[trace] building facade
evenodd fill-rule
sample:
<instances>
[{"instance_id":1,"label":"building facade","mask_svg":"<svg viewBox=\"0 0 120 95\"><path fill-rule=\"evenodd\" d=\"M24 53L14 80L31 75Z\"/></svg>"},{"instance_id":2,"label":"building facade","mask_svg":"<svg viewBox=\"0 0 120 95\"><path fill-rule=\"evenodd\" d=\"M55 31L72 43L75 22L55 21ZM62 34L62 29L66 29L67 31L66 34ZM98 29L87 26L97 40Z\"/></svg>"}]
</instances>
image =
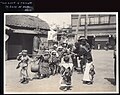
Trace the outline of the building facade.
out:
<instances>
[{"instance_id":1,"label":"building facade","mask_svg":"<svg viewBox=\"0 0 120 95\"><path fill-rule=\"evenodd\" d=\"M5 50L6 48L5 54L6 60L9 59L15 59L18 55L18 53L22 51L24 49L28 50L28 54L31 56L36 53L33 52L37 49L38 50L41 43L47 43L47 39L48 31L50 30L48 24L44 21L38 18L38 17L27 15L6 15L5 18L6 19L5 26L5 32L7 33L4 33L10 37L5 41L6 46L5 44Z\"/></svg>"},{"instance_id":2,"label":"building facade","mask_svg":"<svg viewBox=\"0 0 120 95\"><path fill-rule=\"evenodd\" d=\"M89 13L86 17L86 15L81 15L75 14L77 15L73 14L75 15L71 15L71 19L72 33L74 33L78 36L76 37L85 36L85 32L86 32L86 36L88 40L89 45L90 43L91 48L98 49L106 49L106 47L107 45L109 49L113 49L115 44L116 36L116 15L108 14L90 14L89 16ZM78 32L76 32L76 29L78 29ZM79 21L78 19L79 17Z\"/></svg>"}]
</instances>

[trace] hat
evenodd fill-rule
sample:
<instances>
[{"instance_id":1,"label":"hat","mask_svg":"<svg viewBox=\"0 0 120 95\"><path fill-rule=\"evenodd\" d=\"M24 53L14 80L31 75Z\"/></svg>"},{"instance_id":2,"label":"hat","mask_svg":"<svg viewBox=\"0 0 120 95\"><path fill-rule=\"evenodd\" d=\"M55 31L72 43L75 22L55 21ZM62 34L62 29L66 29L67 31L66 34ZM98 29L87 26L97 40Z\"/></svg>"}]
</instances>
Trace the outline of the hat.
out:
<instances>
[{"instance_id":1,"label":"hat","mask_svg":"<svg viewBox=\"0 0 120 95\"><path fill-rule=\"evenodd\" d=\"M78 41L84 40L88 40L84 37L79 37Z\"/></svg>"},{"instance_id":2,"label":"hat","mask_svg":"<svg viewBox=\"0 0 120 95\"><path fill-rule=\"evenodd\" d=\"M22 53L27 53L27 50L22 50Z\"/></svg>"},{"instance_id":3,"label":"hat","mask_svg":"<svg viewBox=\"0 0 120 95\"><path fill-rule=\"evenodd\" d=\"M45 50L44 52L45 54L49 54L49 50Z\"/></svg>"},{"instance_id":4,"label":"hat","mask_svg":"<svg viewBox=\"0 0 120 95\"><path fill-rule=\"evenodd\" d=\"M19 55L22 55L22 52L20 52Z\"/></svg>"},{"instance_id":5,"label":"hat","mask_svg":"<svg viewBox=\"0 0 120 95\"><path fill-rule=\"evenodd\" d=\"M64 47L60 46L59 45L58 49L62 49Z\"/></svg>"},{"instance_id":6,"label":"hat","mask_svg":"<svg viewBox=\"0 0 120 95\"><path fill-rule=\"evenodd\" d=\"M54 43L54 47L57 47L56 43L55 45Z\"/></svg>"},{"instance_id":7,"label":"hat","mask_svg":"<svg viewBox=\"0 0 120 95\"><path fill-rule=\"evenodd\" d=\"M69 43L64 43L63 41L63 45L67 46L68 44Z\"/></svg>"},{"instance_id":8,"label":"hat","mask_svg":"<svg viewBox=\"0 0 120 95\"><path fill-rule=\"evenodd\" d=\"M56 52L52 52L52 55L56 55Z\"/></svg>"},{"instance_id":9,"label":"hat","mask_svg":"<svg viewBox=\"0 0 120 95\"><path fill-rule=\"evenodd\" d=\"M34 52L38 52L38 49L34 49Z\"/></svg>"}]
</instances>

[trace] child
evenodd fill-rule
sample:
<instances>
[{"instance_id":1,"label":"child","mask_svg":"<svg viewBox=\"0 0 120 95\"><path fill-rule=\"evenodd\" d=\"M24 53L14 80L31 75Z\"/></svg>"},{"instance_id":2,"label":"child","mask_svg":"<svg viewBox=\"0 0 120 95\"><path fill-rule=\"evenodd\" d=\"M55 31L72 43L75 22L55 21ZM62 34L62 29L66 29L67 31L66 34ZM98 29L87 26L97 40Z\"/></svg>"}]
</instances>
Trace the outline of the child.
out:
<instances>
[{"instance_id":1,"label":"child","mask_svg":"<svg viewBox=\"0 0 120 95\"><path fill-rule=\"evenodd\" d=\"M22 78L20 82L23 83L28 83L28 70L27 72L28 66L28 62L30 58L29 57L27 54L27 50L22 50L21 54L20 52L19 55L17 58L18 61L21 61L17 64L19 65L15 68L17 69L21 67L20 74L20 75Z\"/></svg>"},{"instance_id":2,"label":"child","mask_svg":"<svg viewBox=\"0 0 120 95\"><path fill-rule=\"evenodd\" d=\"M77 55L75 55L74 52L71 56L74 68L75 71L77 71L78 63L77 59Z\"/></svg>"},{"instance_id":3,"label":"child","mask_svg":"<svg viewBox=\"0 0 120 95\"><path fill-rule=\"evenodd\" d=\"M60 85L61 83L60 90L64 90L65 91L70 90L71 86L72 88L71 83L71 78L73 70L73 65L71 61L70 63L70 58L69 54L65 53L64 54L63 61L61 65L61 73L62 77L61 81Z\"/></svg>"},{"instance_id":4,"label":"child","mask_svg":"<svg viewBox=\"0 0 120 95\"><path fill-rule=\"evenodd\" d=\"M41 78L45 78L45 77L49 78L50 74L49 73L49 66L50 54L48 50L45 50L43 56L43 57L40 68Z\"/></svg>"},{"instance_id":5,"label":"child","mask_svg":"<svg viewBox=\"0 0 120 95\"><path fill-rule=\"evenodd\" d=\"M56 52L52 52L51 59L52 71L52 75L54 75L58 73L58 55L57 57Z\"/></svg>"}]
</instances>

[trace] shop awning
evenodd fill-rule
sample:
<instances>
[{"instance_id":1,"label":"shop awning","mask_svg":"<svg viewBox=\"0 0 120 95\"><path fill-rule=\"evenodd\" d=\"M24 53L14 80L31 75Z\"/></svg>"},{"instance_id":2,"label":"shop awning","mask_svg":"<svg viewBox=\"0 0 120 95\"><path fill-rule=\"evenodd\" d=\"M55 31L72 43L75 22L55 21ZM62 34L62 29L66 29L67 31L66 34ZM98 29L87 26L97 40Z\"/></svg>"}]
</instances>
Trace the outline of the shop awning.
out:
<instances>
[{"instance_id":1,"label":"shop awning","mask_svg":"<svg viewBox=\"0 0 120 95\"><path fill-rule=\"evenodd\" d=\"M13 32L13 33L17 33L28 34L37 34L35 31L29 30L15 29Z\"/></svg>"},{"instance_id":2,"label":"shop awning","mask_svg":"<svg viewBox=\"0 0 120 95\"><path fill-rule=\"evenodd\" d=\"M33 30L21 29L14 29L7 26L5 26L5 31L6 29L7 33L14 33L27 34L45 34L46 35L48 31L42 30L40 32Z\"/></svg>"}]
</instances>

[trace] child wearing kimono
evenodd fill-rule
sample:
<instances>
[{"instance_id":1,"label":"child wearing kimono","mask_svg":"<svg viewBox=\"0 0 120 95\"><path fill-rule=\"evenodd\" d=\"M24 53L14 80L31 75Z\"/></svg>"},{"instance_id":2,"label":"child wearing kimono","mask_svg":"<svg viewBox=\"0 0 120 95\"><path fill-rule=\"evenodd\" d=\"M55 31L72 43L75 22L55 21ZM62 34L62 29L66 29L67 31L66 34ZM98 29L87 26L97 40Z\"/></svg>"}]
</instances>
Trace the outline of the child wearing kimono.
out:
<instances>
[{"instance_id":1,"label":"child wearing kimono","mask_svg":"<svg viewBox=\"0 0 120 95\"><path fill-rule=\"evenodd\" d=\"M65 52L64 55L61 65L60 63L61 69L61 75L60 88L58 89L66 91L71 89L70 88L72 87L71 76L72 78L73 69L73 65L71 61L70 60L71 56L70 58L70 55L67 55Z\"/></svg>"},{"instance_id":2,"label":"child wearing kimono","mask_svg":"<svg viewBox=\"0 0 120 95\"><path fill-rule=\"evenodd\" d=\"M58 55L57 57L56 52L52 52L50 60L50 66L49 64L51 71L51 75L54 75L58 73Z\"/></svg>"},{"instance_id":3,"label":"child wearing kimono","mask_svg":"<svg viewBox=\"0 0 120 95\"><path fill-rule=\"evenodd\" d=\"M50 54L48 50L45 50L43 56L43 60L42 60L40 68L41 78L45 78L45 77L49 78L50 75L49 70L49 65L50 61L49 63L50 59Z\"/></svg>"},{"instance_id":4,"label":"child wearing kimono","mask_svg":"<svg viewBox=\"0 0 120 95\"><path fill-rule=\"evenodd\" d=\"M23 78L19 81L22 83L28 83L29 82L28 79L28 62L30 58L29 57L27 54L27 50L22 50L21 54L20 52L19 55L17 58L18 61L21 61L17 64L19 65L15 68L17 69L21 67L20 73L20 77Z\"/></svg>"}]
</instances>

